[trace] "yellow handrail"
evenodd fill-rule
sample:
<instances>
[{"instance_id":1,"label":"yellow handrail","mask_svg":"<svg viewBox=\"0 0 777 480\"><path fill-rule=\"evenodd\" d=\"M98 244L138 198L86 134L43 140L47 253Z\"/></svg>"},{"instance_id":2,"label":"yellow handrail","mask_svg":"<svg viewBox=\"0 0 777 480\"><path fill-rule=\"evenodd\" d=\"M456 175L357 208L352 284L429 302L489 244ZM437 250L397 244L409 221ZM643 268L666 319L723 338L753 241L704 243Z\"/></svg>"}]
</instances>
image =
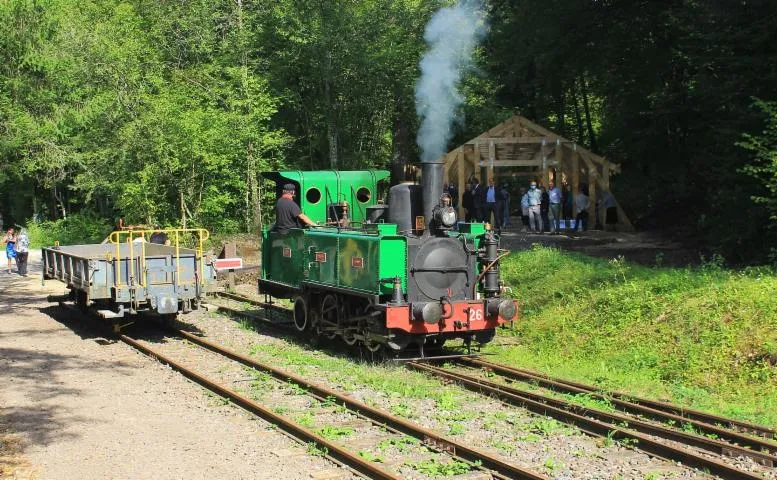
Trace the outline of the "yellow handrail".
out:
<instances>
[{"instance_id":1,"label":"yellow handrail","mask_svg":"<svg viewBox=\"0 0 777 480\"><path fill-rule=\"evenodd\" d=\"M109 235L108 239L111 243L116 245L116 255L115 257L117 261L116 286L121 286L121 262L120 247L124 236L129 244L129 259L130 278L134 278L135 274L134 269L134 239L143 237L145 241L141 242L140 260L141 262L140 266L141 272L145 272L146 264L145 236L157 233L174 234L175 242L176 278L180 279L180 235L183 233L196 233L198 238L195 254L195 259L200 259L200 282L204 288L205 278L204 249L204 243L209 237L209 232L205 229L170 229L136 230L128 230L114 231ZM144 278L138 278L138 283L142 286L147 286Z\"/></svg>"}]
</instances>

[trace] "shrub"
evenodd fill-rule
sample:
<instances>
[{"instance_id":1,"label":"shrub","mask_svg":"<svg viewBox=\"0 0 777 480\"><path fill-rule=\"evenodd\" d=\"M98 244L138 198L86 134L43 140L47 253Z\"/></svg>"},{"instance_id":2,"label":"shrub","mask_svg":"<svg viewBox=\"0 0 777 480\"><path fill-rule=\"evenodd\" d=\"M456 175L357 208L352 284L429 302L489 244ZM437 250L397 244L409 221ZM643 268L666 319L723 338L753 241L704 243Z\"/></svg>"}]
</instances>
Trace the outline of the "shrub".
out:
<instances>
[{"instance_id":1,"label":"shrub","mask_svg":"<svg viewBox=\"0 0 777 480\"><path fill-rule=\"evenodd\" d=\"M30 221L27 228L29 233L30 247L37 248L51 246L57 241L62 245L99 243L103 241L112 230L111 224L106 220L90 214L72 214L66 218L53 221L34 222Z\"/></svg>"}]
</instances>

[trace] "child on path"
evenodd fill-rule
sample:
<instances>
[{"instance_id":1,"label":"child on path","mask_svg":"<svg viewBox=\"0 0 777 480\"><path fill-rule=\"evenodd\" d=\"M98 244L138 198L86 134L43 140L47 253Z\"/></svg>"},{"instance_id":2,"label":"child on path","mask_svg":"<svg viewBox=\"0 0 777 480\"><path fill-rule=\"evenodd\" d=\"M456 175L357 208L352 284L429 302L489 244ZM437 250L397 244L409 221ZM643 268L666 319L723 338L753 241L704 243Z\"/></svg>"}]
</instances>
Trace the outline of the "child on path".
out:
<instances>
[{"instance_id":1,"label":"child on path","mask_svg":"<svg viewBox=\"0 0 777 480\"><path fill-rule=\"evenodd\" d=\"M16 253L15 249L16 237L13 227L9 227L3 239L3 243L5 244L5 248L7 260L7 272L8 274L12 273L12 260L16 258Z\"/></svg>"}]
</instances>

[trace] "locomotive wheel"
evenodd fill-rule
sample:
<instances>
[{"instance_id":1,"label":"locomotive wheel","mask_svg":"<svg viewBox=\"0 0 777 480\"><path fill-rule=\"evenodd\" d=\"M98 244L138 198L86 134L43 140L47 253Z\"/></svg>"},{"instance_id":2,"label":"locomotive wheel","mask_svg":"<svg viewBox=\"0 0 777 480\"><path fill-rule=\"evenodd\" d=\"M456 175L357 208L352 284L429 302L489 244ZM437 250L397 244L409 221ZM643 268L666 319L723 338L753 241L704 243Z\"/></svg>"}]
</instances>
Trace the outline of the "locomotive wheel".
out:
<instances>
[{"instance_id":1,"label":"locomotive wheel","mask_svg":"<svg viewBox=\"0 0 777 480\"><path fill-rule=\"evenodd\" d=\"M293 319L295 327L298 331L302 332L307 330L309 326L309 312L307 302L305 298L301 296L295 298L293 310Z\"/></svg>"},{"instance_id":2,"label":"locomotive wheel","mask_svg":"<svg viewBox=\"0 0 777 480\"><path fill-rule=\"evenodd\" d=\"M374 354L380 352L384 346L384 343L379 342L366 338L366 334L363 343L367 350Z\"/></svg>"},{"instance_id":3,"label":"locomotive wheel","mask_svg":"<svg viewBox=\"0 0 777 480\"><path fill-rule=\"evenodd\" d=\"M334 325L339 325L340 307L337 296L328 293L324 298L321 304L321 328L330 328ZM329 331L322 331L321 335L330 340L335 339L338 333L336 329Z\"/></svg>"},{"instance_id":4,"label":"locomotive wheel","mask_svg":"<svg viewBox=\"0 0 777 480\"><path fill-rule=\"evenodd\" d=\"M446 343L446 339L442 337L436 337L432 339L429 339L428 344L429 347L435 349L441 349L444 345Z\"/></svg>"},{"instance_id":5,"label":"locomotive wheel","mask_svg":"<svg viewBox=\"0 0 777 480\"><path fill-rule=\"evenodd\" d=\"M357 343L356 330L355 328L349 328L345 327L342 333L343 340L347 345L352 346Z\"/></svg>"}]
</instances>

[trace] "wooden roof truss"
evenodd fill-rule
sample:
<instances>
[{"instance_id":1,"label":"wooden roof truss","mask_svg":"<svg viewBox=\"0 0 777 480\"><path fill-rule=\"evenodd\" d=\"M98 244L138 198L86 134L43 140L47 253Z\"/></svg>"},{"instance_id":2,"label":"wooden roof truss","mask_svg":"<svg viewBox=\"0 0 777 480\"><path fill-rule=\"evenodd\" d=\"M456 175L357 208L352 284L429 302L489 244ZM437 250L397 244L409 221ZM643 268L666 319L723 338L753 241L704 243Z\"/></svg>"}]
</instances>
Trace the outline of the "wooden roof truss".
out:
<instances>
[{"instance_id":1,"label":"wooden roof truss","mask_svg":"<svg viewBox=\"0 0 777 480\"><path fill-rule=\"evenodd\" d=\"M587 183L592 207L604 191L610 191L610 176L621 171L620 165L612 162L561 136L519 115L514 116L446 154L444 158L444 178L458 183L459 192L463 192L468 180L474 176L485 182L486 177L517 176L527 177L527 182L533 179L545 185L554 178L559 185L562 179L566 180L572 188L572 193L577 195L579 184ZM620 229L633 230L632 224L616 199ZM598 211L600 223L604 224L605 210L601 207Z\"/></svg>"}]
</instances>

